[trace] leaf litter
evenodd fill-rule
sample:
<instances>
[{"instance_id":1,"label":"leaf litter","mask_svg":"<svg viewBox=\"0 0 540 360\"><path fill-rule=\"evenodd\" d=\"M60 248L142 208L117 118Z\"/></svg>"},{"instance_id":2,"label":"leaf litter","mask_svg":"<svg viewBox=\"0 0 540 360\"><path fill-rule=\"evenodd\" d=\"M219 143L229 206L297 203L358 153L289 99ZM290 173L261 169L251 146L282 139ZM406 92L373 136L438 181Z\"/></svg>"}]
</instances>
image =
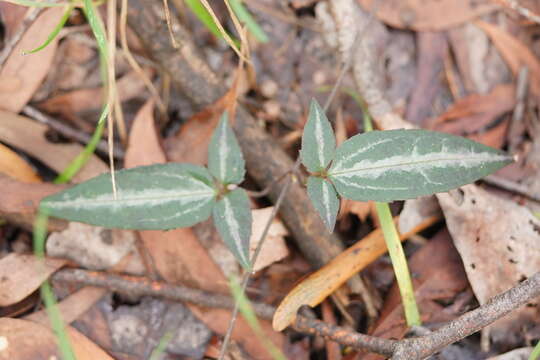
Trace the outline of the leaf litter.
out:
<instances>
[{"instance_id":1,"label":"leaf litter","mask_svg":"<svg viewBox=\"0 0 540 360\"><path fill-rule=\"evenodd\" d=\"M0 70L0 173L0 232L2 280L12 285L0 289L1 306L18 306L28 313L1 319L0 343L7 332L8 350L0 349L0 358L28 358L41 353L54 354L55 342L44 309L29 310L40 284L63 266L133 273L227 295L227 276L240 270L213 227L207 224L167 231L110 231L79 224L50 220L47 271L35 271L33 255L14 253L14 239L30 230L40 199L66 187L50 185L51 172L60 172L85 146L19 113L29 103L81 134L93 131L105 88L100 79L95 45L73 14L59 39L37 54L21 56L22 52L40 44L60 19L61 8L46 10L30 25L24 24L25 8L2 2L2 20L8 39L22 27L26 27ZM388 81L388 93L396 110L426 128L462 136L504 150L511 141L520 161L497 174L533 192L539 182L533 153L537 150L539 53L538 25L526 22L509 9L488 1L473 1L386 2L380 5L373 26L380 30L372 42ZM171 89L169 80L150 53L145 53L133 32L127 41L169 105L169 119L154 119L154 104L141 79L121 60L117 61L117 86L130 134L123 167L175 162L206 164L208 143L222 113L238 101L259 117L259 124L295 157L300 147L299 137L311 98L326 99L317 87L331 87L338 75L339 57L324 43L317 17L322 16L316 1L285 1L284 6L265 0L244 2L271 41L252 45L252 60L241 97L230 91L218 102L204 109L187 105L182 89ZM466 186L451 195L439 194L437 198L447 223L434 222L440 215L435 199L393 205L394 215L398 214L403 233L426 221L431 224L405 245L424 324L435 327L513 286L540 269L538 245L538 220L528 207L538 210L539 205L511 192L486 185L479 187ZM152 351L173 321L179 321L165 356L217 357L216 350L230 320L230 310L203 308L194 304L175 304L156 298L131 299L128 294L107 295L106 289L72 287L54 284L66 322L77 325L68 329L78 359L142 359ZM340 273L339 285L329 280L300 294L299 303L314 304L334 293L333 301L325 300L321 316L326 321L384 337L402 338L406 332L398 293L388 269L382 239L373 240L377 225L370 203L345 200L336 221L336 230L349 249L328 265L332 271ZM299 249L289 244L290 232L276 219L255 268L257 272L247 291L252 300L277 304L320 275L307 265ZM532 330L540 317L535 301L487 328L493 345L487 354L493 358L526 356L538 338ZM273 331L268 320L260 319L265 332L289 357L306 358L310 355L329 359L344 358L371 358L315 339ZM228 84L235 77L236 57L189 15L187 20L204 57ZM362 112L351 99L338 95L327 114L339 134L340 143L362 130ZM359 270L371 291L385 301L379 317L367 320L362 298L341 284ZM266 359L269 355L242 318L232 337L252 358ZM252 198L253 216L251 251L272 209L269 198ZM73 181L80 182L108 171L106 158L95 155ZM515 115L517 99L517 74L527 66L529 75L523 115ZM455 347L446 348L464 359L478 357L479 340L473 337ZM25 334L42 333L31 346L12 346L25 343ZM245 182L248 189L259 190L248 169ZM346 256L359 247L366 257L352 260ZM509 140L509 129L516 120L519 133ZM356 88L352 77L345 77L342 87ZM222 20L228 16L225 7L214 8ZM197 340L191 349L181 348L190 338ZM374 1L360 0L359 4L369 10ZM63 237L62 249L53 251L58 237ZM522 2L533 11L539 11L534 2ZM305 295L319 300L310 303Z\"/></svg>"}]
</instances>

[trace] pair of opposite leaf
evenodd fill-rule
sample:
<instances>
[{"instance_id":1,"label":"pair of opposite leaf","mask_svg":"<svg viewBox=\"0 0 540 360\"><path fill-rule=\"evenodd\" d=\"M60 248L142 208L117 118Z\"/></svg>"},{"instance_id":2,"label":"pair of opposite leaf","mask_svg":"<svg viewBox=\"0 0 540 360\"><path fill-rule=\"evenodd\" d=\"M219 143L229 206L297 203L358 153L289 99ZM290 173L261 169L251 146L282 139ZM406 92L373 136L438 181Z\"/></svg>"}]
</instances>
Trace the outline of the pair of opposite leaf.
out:
<instances>
[{"instance_id":1,"label":"pair of opposite leaf","mask_svg":"<svg viewBox=\"0 0 540 360\"><path fill-rule=\"evenodd\" d=\"M215 226L226 244L244 268L251 269L249 257L249 243L252 222L249 198L245 190L236 186L243 181L245 173L245 163L238 143L224 113L212 137L209 145L208 168L192 164L170 163L153 165L121 170L115 173L117 196L113 197L111 178L110 174L103 174L71 188L43 199L39 209L48 215L110 228L148 230L162 230L192 226L207 219L212 215Z\"/></svg>"},{"instance_id":2,"label":"pair of opposite leaf","mask_svg":"<svg viewBox=\"0 0 540 360\"><path fill-rule=\"evenodd\" d=\"M216 227L229 248L244 267L250 270L249 247L252 220L248 195L245 190L235 187L244 180L245 163L237 141L224 114L212 137L209 147L208 168L189 164L168 163L123 170L116 172L117 198L113 197L110 174L104 174L67 190L46 198L41 203L41 210L48 215L110 228L141 229L168 229L191 226L212 216ZM425 130L407 130L375 131L354 136L337 148L332 128L322 109L316 101L312 101L302 140L301 160L311 174L307 183L308 195L330 232L334 228L339 207L339 196L360 201L383 201L402 200L449 190L474 181L493 172L511 162L511 158L499 151L464 138Z\"/></svg>"},{"instance_id":3,"label":"pair of opposite leaf","mask_svg":"<svg viewBox=\"0 0 540 360\"><path fill-rule=\"evenodd\" d=\"M371 200L384 202L409 199L440 192L444 192L475 181L503 167L512 161L511 157L500 151L462 137L425 130L404 130L374 131L354 136L344 142L337 149L334 133L328 120L318 103L312 100L302 139L301 161L311 174L307 182L308 195L329 231L333 231L340 205L339 196L358 201L366 201Z\"/></svg>"}]
</instances>

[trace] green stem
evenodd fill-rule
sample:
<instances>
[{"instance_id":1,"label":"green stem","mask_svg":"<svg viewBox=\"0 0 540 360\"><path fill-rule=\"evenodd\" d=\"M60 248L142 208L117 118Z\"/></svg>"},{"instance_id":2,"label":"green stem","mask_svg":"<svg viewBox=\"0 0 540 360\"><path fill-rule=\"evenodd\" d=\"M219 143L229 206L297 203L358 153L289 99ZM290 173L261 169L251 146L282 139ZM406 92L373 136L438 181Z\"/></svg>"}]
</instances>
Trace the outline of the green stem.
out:
<instances>
[{"instance_id":1,"label":"green stem","mask_svg":"<svg viewBox=\"0 0 540 360\"><path fill-rule=\"evenodd\" d=\"M406 321L408 326L421 325L421 321L419 312L415 297L413 285L411 279L407 261L403 249L397 230L390 211L389 205L385 203L376 202L376 209L390 257L398 285L403 304ZM361 107L363 112L364 122L364 128L366 132L372 131L373 129L371 118L363 102L359 101Z\"/></svg>"},{"instance_id":2,"label":"green stem","mask_svg":"<svg viewBox=\"0 0 540 360\"><path fill-rule=\"evenodd\" d=\"M64 325L60 311L58 307L55 295L48 280L47 280L40 286L41 296L47 313L49 317L52 329L56 336L60 352L63 360L76 360L76 358ZM48 216L42 212L38 212L34 224L33 232L34 252L37 258L43 260L43 262L37 266L45 266L44 262L45 252L45 241L48 218Z\"/></svg>"},{"instance_id":3,"label":"green stem","mask_svg":"<svg viewBox=\"0 0 540 360\"><path fill-rule=\"evenodd\" d=\"M531 353L529 357L529 360L536 360L540 358L540 342L539 340Z\"/></svg>"},{"instance_id":4,"label":"green stem","mask_svg":"<svg viewBox=\"0 0 540 360\"><path fill-rule=\"evenodd\" d=\"M388 204L384 203L376 202L376 208L379 219L396 277L403 303L405 315L408 326L419 325L421 324L420 316L415 299L414 291L409 271L407 262L400 239L393 220Z\"/></svg>"}]
</instances>

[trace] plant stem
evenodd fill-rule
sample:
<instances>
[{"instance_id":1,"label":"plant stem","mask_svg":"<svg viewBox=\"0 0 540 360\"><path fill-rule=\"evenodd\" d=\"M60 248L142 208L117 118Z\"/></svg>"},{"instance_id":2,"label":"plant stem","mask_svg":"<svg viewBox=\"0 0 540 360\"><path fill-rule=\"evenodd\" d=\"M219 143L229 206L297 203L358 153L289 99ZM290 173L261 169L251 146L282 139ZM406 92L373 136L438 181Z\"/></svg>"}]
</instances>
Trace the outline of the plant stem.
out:
<instances>
[{"instance_id":1,"label":"plant stem","mask_svg":"<svg viewBox=\"0 0 540 360\"><path fill-rule=\"evenodd\" d=\"M417 305L415 300L414 291L409 271L407 262L389 207L387 203L376 202L376 209L392 263L403 303L405 315L408 326L419 325L421 324L420 316Z\"/></svg>"}]
</instances>

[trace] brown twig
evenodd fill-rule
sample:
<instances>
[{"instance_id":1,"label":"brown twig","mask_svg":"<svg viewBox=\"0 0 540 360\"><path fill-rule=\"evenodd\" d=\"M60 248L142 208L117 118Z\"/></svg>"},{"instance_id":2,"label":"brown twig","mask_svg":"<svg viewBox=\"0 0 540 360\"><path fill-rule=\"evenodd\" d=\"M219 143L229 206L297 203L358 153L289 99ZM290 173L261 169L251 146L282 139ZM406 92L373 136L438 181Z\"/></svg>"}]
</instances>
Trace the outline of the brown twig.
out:
<instances>
[{"instance_id":1,"label":"brown twig","mask_svg":"<svg viewBox=\"0 0 540 360\"><path fill-rule=\"evenodd\" d=\"M540 24L540 15L537 14L533 12L525 7L521 6L516 0L495 0L496 3L498 3L515 11L527 19L538 24Z\"/></svg>"},{"instance_id":2,"label":"brown twig","mask_svg":"<svg viewBox=\"0 0 540 360\"><path fill-rule=\"evenodd\" d=\"M52 278L53 281L82 284L106 288L115 292L137 296L152 296L175 301L182 301L196 304L208 307L233 309L234 305L234 299L229 296L215 293L211 293L181 285L173 285L165 282L155 281L144 277L124 275L117 275L104 272L81 270L83 269L63 269L54 274ZM252 302L256 314L262 318L271 319L275 309L271 306L263 303L256 302Z\"/></svg>"},{"instance_id":3,"label":"brown twig","mask_svg":"<svg viewBox=\"0 0 540 360\"><path fill-rule=\"evenodd\" d=\"M500 188L526 197L530 199L535 201L540 202L540 194L531 192L531 190L525 186L516 182L502 178L494 175L490 175L482 179L486 183Z\"/></svg>"},{"instance_id":4,"label":"brown twig","mask_svg":"<svg viewBox=\"0 0 540 360\"><path fill-rule=\"evenodd\" d=\"M447 346L464 338L474 333L535 298L540 296L540 271L513 288L494 297L485 304L444 325L440 328L423 336L398 341L379 338L358 333L299 315L297 316L294 327L298 332L321 336L344 345L390 357L394 360L406 359L411 360L425 358ZM65 269L57 272L53 277L54 281L73 283L102 287L121 293L140 296L153 296L171 300L195 303L203 306L225 308L231 309L234 305L234 301L231 297L220 294L211 293L179 285L173 285L136 276L116 275L103 272L99 272L76 269ZM256 314L262 318L268 319L272 318L275 308L267 304L256 302L251 302Z\"/></svg>"},{"instance_id":5,"label":"brown twig","mask_svg":"<svg viewBox=\"0 0 540 360\"><path fill-rule=\"evenodd\" d=\"M480 330L500 318L530 301L540 296L540 272L538 272L528 279L522 282L513 288L492 298L488 302L476 309L471 311L448 323L437 330L425 336L416 338L402 340L397 344L391 360L400 360L423 359L433 354L448 345L458 341Z\"/></svg>"}]
</instances>

